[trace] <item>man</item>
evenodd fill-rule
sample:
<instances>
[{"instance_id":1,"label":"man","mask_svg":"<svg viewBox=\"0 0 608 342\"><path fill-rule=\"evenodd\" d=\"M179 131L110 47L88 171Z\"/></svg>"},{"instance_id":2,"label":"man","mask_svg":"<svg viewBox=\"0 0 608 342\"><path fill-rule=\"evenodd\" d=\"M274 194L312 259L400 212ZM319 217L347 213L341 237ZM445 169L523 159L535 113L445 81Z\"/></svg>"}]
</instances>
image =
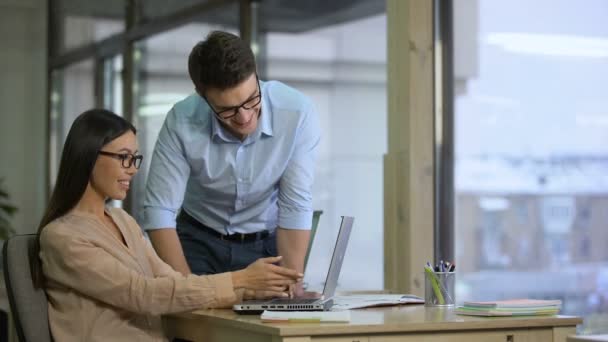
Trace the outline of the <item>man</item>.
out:
<instances>
[{"instance_id":1,"label":"man","mask_svg":"<svg viewBox=\"0 0 608 342\"><path fill-rule=\"evenodd\" d=\"M240 269L261 257L281 255L282 265L301 272L308 244L312 219L312 191L314 167L320 136L318 116L309 99L296 90L276 81L262 82L258 80L254 57L249 45L236 36L226 32L214 31L194 47L189 57L188 68L196 93L175 104L166 117L153 153L147 184L144 207L145 217L144 227L148 232L154 247L161 258L182 273L208 274Z\"/></svg>"}]
</instances>

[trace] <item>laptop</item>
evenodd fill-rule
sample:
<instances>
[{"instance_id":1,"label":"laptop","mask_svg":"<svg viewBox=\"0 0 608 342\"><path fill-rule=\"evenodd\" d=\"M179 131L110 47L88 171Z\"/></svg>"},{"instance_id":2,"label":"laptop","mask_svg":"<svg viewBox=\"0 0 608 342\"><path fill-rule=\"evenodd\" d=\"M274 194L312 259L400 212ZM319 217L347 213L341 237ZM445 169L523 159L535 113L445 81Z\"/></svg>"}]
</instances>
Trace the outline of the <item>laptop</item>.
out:
<instances>
[{"instance_id":1,"label":"laptop","mask_svg":"<svg viewBox=\"0 0 608 342\"><path fill-rule=\"evenodd\" d=\"M340 272L354 221L354 217L343 216L341 222L329 269L327 274L323 292L321 298L299 298L287 299L279 298L264 300L251 300L233 305L233 310L238 313L260 313L265 310L284 311L327 311L331 309L333 303L333 299L337 285Z\"/></svg>"}]
</instances>

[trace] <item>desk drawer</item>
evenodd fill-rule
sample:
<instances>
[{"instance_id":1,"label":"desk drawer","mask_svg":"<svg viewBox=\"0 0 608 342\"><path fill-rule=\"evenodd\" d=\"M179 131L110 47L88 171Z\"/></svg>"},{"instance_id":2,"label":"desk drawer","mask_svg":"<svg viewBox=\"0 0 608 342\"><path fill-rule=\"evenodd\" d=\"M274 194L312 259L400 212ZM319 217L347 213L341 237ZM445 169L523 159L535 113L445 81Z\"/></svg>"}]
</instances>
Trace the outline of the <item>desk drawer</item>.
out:
<instances>
[{"instance_id":1,"label":"desk drawer","mask_svg":"<svg viewBox=\"0 0 608 342\"><path fill-rule=\"evenodd\" d=\"M340 337L314 337L312 338L312 342L370 342L369 337L365 336L342 336Z\"/></svg>"},{"instance_id":2,"label":"desk drawer","mask_svg":"<svg viewBox=\"0 0 608 342\"><path fill-rule=\"evenodd\" d=\"M520 329L516 330L504 330L481 332L455 332L449 333L437 332L396 335L373 336L369 338L369 342L538 342L553 342L553 333L551 329Z\"/></svg>"}]
</instances>

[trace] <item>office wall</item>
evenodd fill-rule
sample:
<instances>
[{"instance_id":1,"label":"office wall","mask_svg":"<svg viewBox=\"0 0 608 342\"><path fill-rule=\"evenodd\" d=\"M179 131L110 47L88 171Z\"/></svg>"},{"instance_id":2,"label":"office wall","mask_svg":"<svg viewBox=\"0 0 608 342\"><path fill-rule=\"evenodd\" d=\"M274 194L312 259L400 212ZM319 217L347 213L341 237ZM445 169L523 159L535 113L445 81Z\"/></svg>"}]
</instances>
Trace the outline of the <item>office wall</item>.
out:
<instances>
[{"instance_id":1,"label":"office wall","mask_svg":"<svg viewBox=\"0 0 608 342\"><path fill-rule=\"evenodd\" d=\"M19 211L12 222L18 233L34 232L45 205L46 149L46 93L47 81L46 38L47 20L45 0L0 0L0 177L5 179L4 183Z\"/></svg>"}]
</instances>

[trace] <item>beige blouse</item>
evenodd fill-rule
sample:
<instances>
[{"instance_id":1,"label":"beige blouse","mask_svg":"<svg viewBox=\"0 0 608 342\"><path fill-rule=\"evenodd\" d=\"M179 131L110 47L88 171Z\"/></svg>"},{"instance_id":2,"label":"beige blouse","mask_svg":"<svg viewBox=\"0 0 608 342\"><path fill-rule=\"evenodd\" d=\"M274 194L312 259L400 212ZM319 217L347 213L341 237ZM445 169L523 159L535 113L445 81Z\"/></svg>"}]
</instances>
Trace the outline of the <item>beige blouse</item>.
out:
<instances>
[{"instance_id":1,"label":"beige blouse","mask_svg":"<svg viewBox=\"0 0 608 342\"><path fill-rule=\"evenodd\" d=\"M112 218L124 236L126 246L120 241L94 215L75 211L55 220L45 227L41 236L41 249L40 256L46 280L46 291L49 303L49 322L54 341L167 341L162 329L160 315L203 308L228 306L241 299L241 292L234 292L230 274L202 276L191 275L186 277L175 271L158 257L133 218L121 209L113 208L106 211Z\"/></svg>"}]
</instances>

